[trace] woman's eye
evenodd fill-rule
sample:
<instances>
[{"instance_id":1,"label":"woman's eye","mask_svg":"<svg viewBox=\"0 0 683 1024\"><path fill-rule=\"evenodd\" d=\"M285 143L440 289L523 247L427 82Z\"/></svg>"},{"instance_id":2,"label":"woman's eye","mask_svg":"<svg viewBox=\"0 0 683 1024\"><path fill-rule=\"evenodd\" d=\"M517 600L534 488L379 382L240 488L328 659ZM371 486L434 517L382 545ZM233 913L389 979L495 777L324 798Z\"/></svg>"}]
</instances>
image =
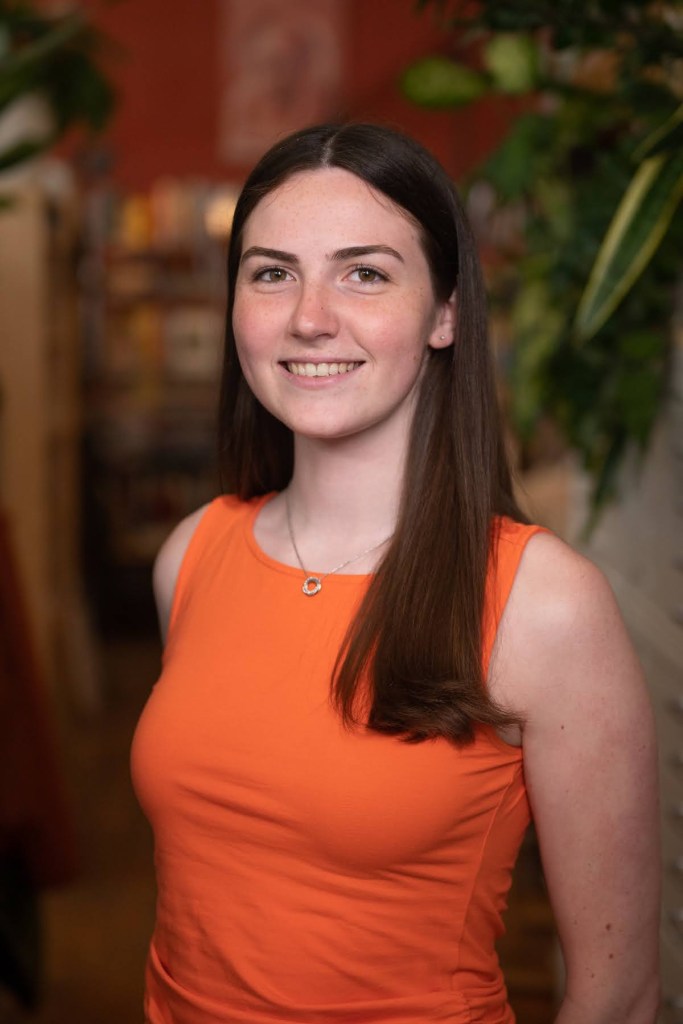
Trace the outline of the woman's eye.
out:
<instances>
[{"instance_id":1,"label":"woman's eye","mask_svg":"<svg viewBox=\"0 0 683 1024\"><path fill-rule=\"evenodd\" d=\"M358 281L363 284L373 284L385 281L387 280L386 276L379 271L369 266L358 266L353 269L352 276Z\"/></svg>"},{"instance_id":2,"label":"woman's eye","mask_svg":"<svg viewBox=\"0 0 683 1024\"><path fill-rule=\"evenodd\" d=\"M258 271L254 276L255 281L262 281L268 283L284 283L289 277L288 271L280 267L269 267Z\"/></svg>"}]
</instances>

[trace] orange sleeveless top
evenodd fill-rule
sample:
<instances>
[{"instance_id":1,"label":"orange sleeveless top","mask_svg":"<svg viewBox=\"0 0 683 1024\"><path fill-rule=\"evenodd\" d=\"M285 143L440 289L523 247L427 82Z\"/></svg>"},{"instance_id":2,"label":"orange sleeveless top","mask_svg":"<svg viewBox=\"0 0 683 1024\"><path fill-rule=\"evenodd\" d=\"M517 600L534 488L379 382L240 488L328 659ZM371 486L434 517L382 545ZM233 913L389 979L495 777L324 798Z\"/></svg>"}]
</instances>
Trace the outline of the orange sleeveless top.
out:
<instances>
[{"instance_id":1,"label":"orange sleeveless top","mask_svg":"<svg viewBox=\"0 0 683 1024\"><path fill-rule=\"evenodd\" d=\"M148 1024L386 1024L469 1023L508 1024L514 1020L494 949L516 855L529 819L521 752L482 727L473 743L461 749L442 739L413 744L367 730L345 731L328 697L333 663L350 620L367 585L368 577L336 574L325 578L321 593L309 599L302 594L303 572L270 559L255 543L252 526L265 497L246 503L225 495L208 506L188 547L178 578L162 672L138 724L132 751L133 784L154 831L158 892L156 924L147 963L145 1009ZM496 628L526 541L537 529L501 519L497 552L489 571L484 658L488 662Z\"/></svg>"}]
</instances>

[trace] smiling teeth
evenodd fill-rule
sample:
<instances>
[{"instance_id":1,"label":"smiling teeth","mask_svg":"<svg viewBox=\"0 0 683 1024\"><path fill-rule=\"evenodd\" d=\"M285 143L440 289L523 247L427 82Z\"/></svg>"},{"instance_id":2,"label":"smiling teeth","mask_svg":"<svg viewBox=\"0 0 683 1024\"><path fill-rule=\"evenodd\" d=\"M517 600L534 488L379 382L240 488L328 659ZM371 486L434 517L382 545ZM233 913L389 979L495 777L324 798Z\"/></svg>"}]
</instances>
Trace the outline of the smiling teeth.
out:
<instances>
[{"instance_id":1,"label":"smiling teeth","mask_svg":"<svg viewBox=\"0 0 683 1024\"><path fill-rule=\"evenodd\" d=\"M310 377L324 377L335 375L345 374L357 368L362 363L356 362L309 363L287 362L286 365L291 374Z\"/></svg>"}]
</instances>

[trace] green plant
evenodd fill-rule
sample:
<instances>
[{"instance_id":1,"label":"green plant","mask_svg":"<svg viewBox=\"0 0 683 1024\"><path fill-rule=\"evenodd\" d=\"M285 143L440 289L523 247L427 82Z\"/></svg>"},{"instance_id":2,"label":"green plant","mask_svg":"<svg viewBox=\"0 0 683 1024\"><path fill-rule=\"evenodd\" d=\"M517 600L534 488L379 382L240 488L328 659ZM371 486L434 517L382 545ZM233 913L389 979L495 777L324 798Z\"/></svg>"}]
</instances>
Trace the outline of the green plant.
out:
<instances>
[{"instance_id":1,"label":"green plant","mask_svg":"<svg viewBox=\"0 0 683 1024\"><path fill-rule=\"evenodd\" d=\"M625 452L634 445L644 451L665 390L674 289L681 272L683 172L683 9L681 4L634 0L594 0L582 5L569 0L482 0L476 6L457 0L420 0L419 8L435 7L443 19L447 52L418 61L403 76L403 89L416 103L439 108L462 106L494 94L504 104L514 97L515 114L510 132L472 179L487 182L495 195L494 224L504 211L514 210L522 233L504 244L492 276L492 298L509 316L514 340L510 371L511 413L521 437L528 441L545 418L554 422L592 475L594 513L614 493L616 474Z\"/></svg>"},{"instance_id":2,"label":"green plant","mask_svg":"<svg viewBox=\"0 0 683 1024\"><path fill-rule=\"evenodd\" d=\"M89 23L83 11L77 9L58 16L47 16L30 3L20 0L0 0L0 116L21 98L31 95L42 97L47 103L51 114L52 128L38 137L28 135L15 141L0 153L0 172L20 164L49 148L73 125L83 124L97 131L104 126L113 110L114 96L113 90L100 66L104 39Z\"/></svg>"}]
</instances>

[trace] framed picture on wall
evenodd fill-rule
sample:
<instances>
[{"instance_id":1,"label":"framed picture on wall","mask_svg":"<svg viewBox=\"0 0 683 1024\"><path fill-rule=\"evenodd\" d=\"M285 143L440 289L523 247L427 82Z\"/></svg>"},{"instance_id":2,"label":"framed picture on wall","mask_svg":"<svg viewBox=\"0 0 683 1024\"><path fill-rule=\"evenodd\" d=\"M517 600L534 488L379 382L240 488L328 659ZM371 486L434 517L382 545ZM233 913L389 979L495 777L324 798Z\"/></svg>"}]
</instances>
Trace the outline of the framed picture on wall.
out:
<instances>
[{"instance_id":1,"label":"framed picture on wall","mask_svg":"<svg viewBox=\"0 0 683 1024\"><path fill-rule=\"evenodd\" d=\"M342 77L344 0L248 0L220 0L221 4L221 87L219 138L220 157L230 164L251 164L282 135L309 124L338 116Z\"/></svg>"}]
</instances>

